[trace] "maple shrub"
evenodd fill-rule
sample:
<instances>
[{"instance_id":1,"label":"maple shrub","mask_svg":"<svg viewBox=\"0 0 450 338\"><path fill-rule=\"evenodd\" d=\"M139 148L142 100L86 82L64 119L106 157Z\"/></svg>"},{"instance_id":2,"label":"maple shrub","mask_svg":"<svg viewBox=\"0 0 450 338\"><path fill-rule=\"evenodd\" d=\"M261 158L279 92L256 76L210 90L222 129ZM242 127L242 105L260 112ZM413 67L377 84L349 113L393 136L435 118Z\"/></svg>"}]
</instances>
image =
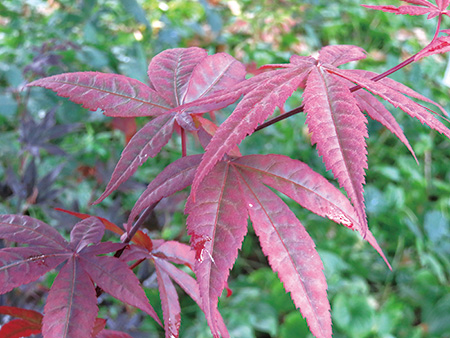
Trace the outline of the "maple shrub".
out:
<instances>
[{"instance_id":1,"label":"maple shrub","mask_svg":"<svg viewBox=\"0 0 450 338\"><path fill-rule=\"evenodd\" d=\"M62 210L83 219L74 225L68 242L53 228L42 221L23 215L0 215L0 238L25 245L0 249L0 292L5 293L23 284L31 282L59 266L59 272L49 292L43 313L6 306L0 307L0 313L18 317L1 327L2 337L19 337L41 332L45 338L130 337L125 333L105 329L105 320L98 317L97 297L104 292L147 313L165 329L166 337L179 337L180 307L174 281L202 308L213 337L229 337L226 326L218 310L218 299L227 285L227 279L247 231L247 221L249 217L265 255L307 322L314 337L332 337L332 325L323 266L313 241L299 220L273 189L285 195L312 212L356 231L389 263L368 227L363 195L367 162L367 115L383 125L400 139L415 157L414 152L397 121L378 98L382 99L450 138L450 130L436 117L437 113L412 99L432 103L434 102L386 76L423 57L450 50L450 36L440 37L439 32L450 34L450 30L440 30L442 17L450 14L446 9L450 0L436 0L436 5L424 0L402 0L410 4L401 6L364 6L369 8L397 14L428 14L428 19L437 18L437 29L431 43L420 52L380 75L366 70L338 68L344 64L366 58L363 48L350 45L323 46L317 57L293 55L289 63L264 65L256 75L247 79L244 65L226 53L207 55L206 51L195 47L166 50L154 57L148 66L148 84L121 75L92 72L66 73L37 80L27 85L47 88L90 110L101 109L105 115L115 117L152 117L127 144L103 193L95 203L101 202L131 176L149 158L154 158L175 134L181 138L182 157L167 166L149 185L136 202L123 229L103 218ZM312 144L347 195L301 161L281 155L267 154L241 155L238 144L252 133L301 112L305 113ZM190 186L191 190L185 209L190 246L176 241L152 240L139 227L160 200ZM164 320L159 319L131 268L148 259L155 266ZM303 102L300 107L267 120L297 90L302 91ZM219 126L203 115L237 103L233 113ZM188 135L196 136L205 150L203 154L187 155ZM106 228L117 234L120 242L101 241ZM195 274L195 278L179 266L188 266ZM433 103L445 115L442 106Z\"/></svg>"}]
</instances>

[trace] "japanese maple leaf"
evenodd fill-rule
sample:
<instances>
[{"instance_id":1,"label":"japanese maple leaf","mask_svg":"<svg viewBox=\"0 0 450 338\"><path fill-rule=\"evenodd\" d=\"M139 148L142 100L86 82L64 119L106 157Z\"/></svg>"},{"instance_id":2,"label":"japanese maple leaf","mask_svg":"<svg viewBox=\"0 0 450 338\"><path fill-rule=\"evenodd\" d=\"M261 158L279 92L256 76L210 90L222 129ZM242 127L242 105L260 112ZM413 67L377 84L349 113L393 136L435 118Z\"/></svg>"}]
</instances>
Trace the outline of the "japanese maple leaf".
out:
<instances>
[{"instance_id":1,"label":"japanese maple leaf","mask_svg":"<svg viewBox=\"0 0 450 338\"><path fill-rule=\"evenodd\" d=\"M285 288L307 321L312 333L317 337L331 337L331 322L322 265L314 244L301 223L279 197L265 186L270 186L293 199L302 206L321 216L355 229L362 231L362 226L354 209L344 195L324 178L310 169L306 164L280 155L251 155L219 162L207 176L200 186L195 199L189 198L186 207L188 232L191 236L191 246L195 249L197 261L195 271L199 285L206 317L214 335L218 335L215 325L214 311L238 252L247 231L247 218L250 217L263 251L267 257L272 268L277 273ZM382 254L371 233L367 231L366 239Z\"/></svg>"},{"instance_id":2,"label":"japanese maple leaf","mask_svg":"<svg viewBox=\"0 0 450 338\"><path fill-rule=\"evenodd\" d=\"M323 65L328 64L338 66L344 63L365 57L363 50L354 46L336 46L322 49L318 60L310 57L292 56L290 64L273 66L283 68L252 77L251 86L260 78L260 83L247 93L230 116L219 128L207 148L193 183L193 192L194 196L201 181L217 162L233 147L240 142L271 114L277 106L282 106L286 100L298 87L306 85L304 100L308 126L313 134L312 141L317 147L328 169L330 169L349 195L358 213L359 223L363 225L363 232L367 227L367 222L364 210L363 187L364 179L364 170L367 166L365 143L364 139L367 135L365 117L360 111L348 88L334 76L325 71Z\"/></svg>"},{"instance_id":3,"label":"japanese maple leaf","mask_svg":"<svg viewBox=\"0 0 450 338\"><path fill-rule=\"evenodd\" d=\"M178 337L181 318L180 315L180 306L177 293L173 281L174 281L201 307L200 297L198 287L196 280L184 271L179 269L171 263L187 265L191 270L195 265L194 253L189 246L175 241L151 240L147 234L139 230L131 240L136 244L127 248L120 257L121 260L127 262L134 260L140 261L147 259L151 261L156 269L158 284L163 312L164 323L166 338ZM124 231L118 226L104 218L98 217L107 229L119 235L123 235ZM181 171L180 175L171 178L172 181L178 181L178 188L182 189L187 176L192 183L193 173L189 176L186 171ZM90 215L70 211L57 208L57 210L62 211L83 219L88 219ZM200 158L197 154L193 156L181 158L178 162L193 161L198 165ZM221 332L224 337L228 336L227 330L219 313L216 312L221 324ZM170 189L160 189L166 191L165 196L173 194L176 190ZM168 176L166 173L161 181L167 184L166 188L171 184L167 181ZM156 183L159 181L155 179Z\"/></svg>"},{"instance_id":4,"label":"japanese maple leaf","mask_svg":"<svg viewBox=\"0 0 450 338\"><path fill-rule=\"evenodd\" d=\"M73 102L78 103L91 110L103 109L106 116L121 117L152 116L156 117L136 133L126 146L107 186L104 192L95 203L99 203L127 179L149 158L156 156L162 148L169 140L172 134L175 122L185 130L196 130L189 111L182 110L174 113L173 108L200 98L212 96L217 92L230 87L244 80L245 74L245 68L242 64L226 53L220 53L208 56L205 50L196 47L166 50L154 57L148 67L149 85L122 75L93 72L68 73L45 78L32 82L27 86L40 86L53 90L60 96L67 97ZM227 104L234 102L238 97L232 101L228 100Z\"/></svg>"},{"instance_id":5,"label":"japanese maple leaf","mask_svg":"<svg viewBox=\"0 0 450 338\"><path fill-rule=\"evenodd\" d=\"M365 117L361 110L368 110L371 103L374 112L384 115L385 121L380 121L390 128L408 146L397 125L387 121L387 110L378 111L380 105L375 103L371 96L367 104L363 105L360 94L351 91L348 85L349 81L368 90L443 134L450 137L450 131L429 111L419 104L406 97L408 96L430 102L430 101L407 87L392 80L375 81L364 72L357 70L341 70L337 66L364 58L366 53L357 46L338 45L321 48L317 59L293 55L289 64L269 65L265 68L280 68L256 76L236 86L245 87L247 81L249 89L230 116L218 129L208 146L197 171L192 187L192 193L194 197L201 182L214 165L219 161L248 135L273 112L276 106L283 105L286 99L299 87L304 88L303 97L304 111L307 115L306 122L312 135L311 142L317 146L318 152L323 158L327 170L331 170L339 183L346 191L356 209L363 233L367 230L363 191L364 177L367 166L367 155L365 138L368 137ZM196 104L196 111L201 112L204 106L210 108L214 105L211 99L207 98L184 105L189 109ZM227 93L217 93L216 104L219 105L222 98L227 99Z\"/></svg>"},{"instance_id":6,"label":"japanese maple leaf","mask_svg":"<svg viewBox=\"0 0 450 338\"><path fill-rule=\"evenodd\" d=\"M290 292L295 303L306 317L313 333L319 337L331 337L331 331L328 302L326 296L326 285L322 271L322 264L314 248L314 244L301 224L280 198L264 185L267 185L283 193L313 212L362 233L362 227L354 208L343 194L324 178L310 169L306 164L281 155L250 155L221 161L209 172L197 191L196 199L190 198L186 206L188 232L191 236L191 246L195 251L196 258L194 268L198 280L201 299L201 305L214 336L219 336L222 330L221 320L217 321L217 301L226 284L229 272L237 256L237 252L247 231L247 220L249 216L271 265L285 285L286 290ZM199 154L179 159L167 167L151 182L134 207L130 216L129 223L142 211L168 194L183 189L191 184L197 167L201 158ZM367 230L365 239L385 258L373 235Z\"/></svg>"},{"instance_id":7,"label":"japanese maple leaf","mask_svg":"<svg viewBox=\"0 0 450 338\"><path fill-rule=\"evenodd\" d=\"M400 0L413 5L402 5L398 7L390 5L372 6L374 5L361 5L364 7L372 9L379 10L386 12L405 15L421 15L428 14L427 19L431 19L439 15L445 15L450 16L450 11L446 10L449 4L450 0L436 0L436 5L426 0Z\"/></svg>"},{"instance_id":8,"label":"japanese maple leaf","mask_svg":"<svg viewBox=\"0 0 450 338\"><path fill-rule=\"evenodd\" d=\"M94 283L105 291L123 302L143 310L159 322L157 315L149 303L136 277L127 264L114 257L97 255L112 252L124 247L123 243L100 242L104 232L104 225L98 218L91 217L75 224L70 235L70 242L66 241L55 229L43 222L27 216L9 215L0 215L0 238L29 245L25 247L13 247L0 250L0 294L5 293L16 287L33 281L63 263L64 263L51 288L45 305L42 332L45 338L84 337L90 338L98 310Z\"/></svg>"}]
</instances>

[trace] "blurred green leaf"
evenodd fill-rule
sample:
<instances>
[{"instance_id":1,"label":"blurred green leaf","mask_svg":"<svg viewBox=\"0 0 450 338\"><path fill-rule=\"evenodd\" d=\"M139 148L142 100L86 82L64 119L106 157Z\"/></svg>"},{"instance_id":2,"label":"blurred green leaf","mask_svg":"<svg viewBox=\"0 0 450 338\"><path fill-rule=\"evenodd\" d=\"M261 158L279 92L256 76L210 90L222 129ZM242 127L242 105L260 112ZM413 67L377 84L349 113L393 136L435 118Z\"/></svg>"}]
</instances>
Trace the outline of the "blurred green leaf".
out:
<instances>
[{"instance_id":1,"label":"blurred green leaf","mask_svg":"<svg viewBox=\"0 0 450 338\"><path fill-rule=\"evenodd\" d=\"M11 94L0 94L0 102L2 102L1 106L0 107L0 118L4 118L8 120L12 120L14 118L17 111L18 105L16 101L12 96Z\"/></svg>"},{"instance_id":2,"label":"blurred green leaf","mask_svg":"<svg viewBox=\"0 0 450 338\"><path fill-rule=\"evenodd\" d=\"M335 326L343 330L351 337L358 338L368 337L373 333L375 314L374 308L369 305L367 297L363 295L357 294L347 295L349 294L340 293L335 298L332 304L332 312L333 322Z\"/></svg>"},{"instance_id":3,"label":"blurred green leaf","mask_svg":"<svg viewBox=\"0 0 450 338\"><path fill-rule=\"evenodd\" d=\"M151 25L149 21L148 22L146 13L141 6L136 0L120 0L125 10L132 15L133 15L136 20L141 23L145 25L146 25L147 29L151 30Z\"/></svg>"},{"instance_id":4,"label":"blurred green leaf","mask_svg":"<svg viewBox=\"0 0 450 338\"><path fill-rule=\"evenodd\" d=\"M305 319L297 312L292 312L285 316L284 321L280 328L280 338L290 338L294 337L299 338L307 338L312 337Z\"/></svg>"},{"instance_id":5,"label":"blurred green leaf","mask_svg":"<svg viewBox=\"0 0 450 338\"><path fill-rule=\"evenodd\" d=\"M450 238L450 232L449 221L441 212L434 210L425 213L424 226L425 230L428 237L434 245L438 245L441 242L448 241Z\"/></svg>"},{"instance_id":6,"label":"blurred green leaf","mask_svg":"<svg viewBox=\"0 0 450 338\"><path fill-rule=\"evenodd\" d=\"M450 337L450 294L448 294L439 299L438 301L430 312L426 315L425 319L428 325L429 330L430 334L434 335L437 337L447 338Z\"/></svg>"}]
</instances>

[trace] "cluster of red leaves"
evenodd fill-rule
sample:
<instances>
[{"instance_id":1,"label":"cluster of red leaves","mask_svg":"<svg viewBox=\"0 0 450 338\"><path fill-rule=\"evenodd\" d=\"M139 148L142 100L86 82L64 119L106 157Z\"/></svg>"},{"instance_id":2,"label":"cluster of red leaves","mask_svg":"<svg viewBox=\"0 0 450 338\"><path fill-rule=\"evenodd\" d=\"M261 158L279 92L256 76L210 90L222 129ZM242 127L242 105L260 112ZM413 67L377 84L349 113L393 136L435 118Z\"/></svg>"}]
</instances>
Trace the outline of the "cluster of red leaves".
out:
<instances>
[{"instance_id":1,"label":"cluster of red leaves","mask_svg":"<svg viewBox=\"0 0 450 338\"><path fill-rule=\"evenodd\" d=\"M121 243L101 242L105 228L119 235L125 232L117 226L103 218L61 210L83 219L73 226L70 236L70 243L63 239L55 229L45 223L27 216L7 215L0 216L0 237L17 243L28 244L28 246L7 248L0 250L0 293L8 292L13 288L36 280L49 271L63 264L50 290L44 309L44 315L22 309L0 308L1 313L21 318L1 327L0 332L1 337L21 337L41 332L46 337L129 338L127 334L104 329L106 321L97 317L97 305L96 286L125 303L139 308L160 323L158 316L149 303L139 281L126 262L148 259L152 261L156 269L166 331L173 336L178 336L180 321L180 306L173 280L193 299L200 304L199 288L194 278L171 263L181 264L191 267L195 264L194 254L188 245L172 241L152 240L140 230L133 239L134 245L128 245ZM120 258L103 255L123 248L123 253ZM218 312L216 318L221 318Z\"/></svg>"},{"instance_id":2,"label":"cluster of red leaves","mask_svg":"<svg viewBox=\"0 0 450 338\"><path fill-rule=\"evenodd\" d=\"M367 115L382 124L400 139L415 157L410 144L394 117L379 100L377 96L450 138L450 130L435 117L434 112L411 99L433 102L400 83L363 70L343 70L338 66L365 58L365 51L357 46L339 45L321 48L317 58L293 55L287 64L266 65L257 75L245 80L245 66L226 53L208 56L204 50L197 48L167 50L154 57L148 68L149 84L119 75L90 72L62 74L34 81L28 85L45 87L91 110L102 109L106 115L116 117L148 116L153 118L129 140L104 192L96 202L100 202L127 180L150 157L155 157L169 140L176 128L181 132L184 155L186 133L196 134L205 149L204 154L184 156L166 167L148 186L134 206L128 221L125 235L132 236L134 219L147 208L155 206L160 200L192 185L191 194L186 203L187 229L191 239L190 247L174 242L152 241L140 231L133 238L135 245L126 248L120 258L98 255L122 249L125 244L101 242L104 226L122 236L123 231L105 220L76 214L85 219L75 225L68 243L47 224L22 216L3 216L0 226L0 237L30 246L1 250L0 291L5 292L36 279L65 261L50 291L42 322L42 331L45 337L91 337L97 314L95 285L124 302L140 308L159 322L159 318L146 300L136 278L125 262L150 258L155 266L161 297L166 337L177 337L179 333L180 309L173 281L180 285L200 306L215 337L230 336L216 307L247 230L247 219L250 218L264 253L316 337L332 337L331 318L322 263L312 240L301 223L283 201L271 188L289 197L308 210L355 230L376 249L390 267L379 246L368 228L363 195L367 162ZM281 155L241 155L237 146L272 114L276 107L282 107L293 91L303 90L303 109L313 145L348 197L304 163ZM371 8L403 14L429 14L429 17L447 15L448 0L437 2L437 7L424 0L405 0L423 8L412 6L369 6ZM201 116L239 101L232 113L220 126ZM194 270L197 280L170 263L187 265ZM25 275L19 270L25 268L31 272Z\"/></svg>"}]
</instances>

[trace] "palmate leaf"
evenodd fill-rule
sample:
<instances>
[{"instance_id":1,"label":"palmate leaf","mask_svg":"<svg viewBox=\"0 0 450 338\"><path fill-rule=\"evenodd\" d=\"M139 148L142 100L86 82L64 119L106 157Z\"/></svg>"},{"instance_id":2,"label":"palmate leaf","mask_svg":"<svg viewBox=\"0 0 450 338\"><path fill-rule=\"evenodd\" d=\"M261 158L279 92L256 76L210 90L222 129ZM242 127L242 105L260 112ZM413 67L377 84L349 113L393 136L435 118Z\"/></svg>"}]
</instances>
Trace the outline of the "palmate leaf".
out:
<instances>
[{"instance_id":1,"label":"palmate leaf","mask_svg":"<svg viewBox=\"0 0 450 338\"><path fill-rule=\"evenodd\" d=\"M228 119L220 126L207 148L196 174L192 187L192 193L195 199L196 191L205 176L222 157L243 139L254 131L259 123L263 122L276 106L282 106L288 97L300 86L307 86L303 95L308 126L313 134L312 143L317 145L319 152L323 157L327 169L331 169L340 184L347 192L357 211L363 234L368 230L363 197L364 171L367 166L367 152L365 148L365 137L367 137L366 120L357 105L356 101L343 81L328 74L324 65L334 68L344 63L357 60L365 57L365 53L361 48L354 46L329 46L321 49L318 60L306 57L292 57L290 64L284 65L282 69L269 72L272 76L263 73L251 79L253 84L259 76L262 80L261 84L248 92Z\"/></svg>"},{"instance_id":2,"label":"palmate leaf","mask_svg":"<svg viewBox=\"0 0 450 338\"><path fill-rule=\"evenodd\" d=\"M85 107L92 110L101 109L109 116L119 117L158 116L145 125L129 142L124 150L108 184L105 191L95 203L99 203L127 179L149 158L156 156L171 137L175 122L184 129L192 131L195 127L189 112L182 110L175 113L170 113L174 108L198 99L207 97L231 87L245 79L245 67L230 55L223 53L208 56L206 52L199 48L194 47L185 49L182 48L167 50L154 57L148 68L149 86L138 81L121 75L91 72L62 74L42 79L32 82L27 86L40 86L53 90L59 95L81 104ZM227 104L234 102L240 96L236 96L232 101L227 100Z\"/></svg>"},{"instance_id":3,"label":"palmate leaf","mask_svg":"<svg viewBox=\"0 0 450 338\"><path fill-rule=\"evenodd\" d=\"M379 81L370 80L374 74L358 70L343 70L336 68L337 64L329 63L331 55L336 54L342 64L342 55L348 55L348 61L364 57L363 53L358 54L354 52L356 46L329 46L323 48L319 54L319 65L308 76L305 90L303 94L308 127L313 134L312 142L317 143L317 147L324 160L327 169L331 169L341 185L347 192L357 211L361 223L367 227L363 196L364 170L367 166L365 137L367 137L366 125L366 119L360 112L361 108L366 110L390 129L412 150L395 120L386 109L381 109L367 94L355 93L351 94L347 86L348 80L370 91L424 123L449 137L450 131L426 109L422 106L405 96L406 95L428 102L433 102L413 91L409 88L390 79L383 79Z\"/></svg>"},{"instance_id":4,"label":"palmate leaf","mask_svg":"<svg viewBox=\"0 0 450 338\"><path fill-rule=\"evenodd\" d=\"M28 247L7 248L0 250L0 292L4 293L9 291L14 287L33 281L62 263L66 262L62 268L50 290L44 311L44 316L42 332L45 338L58 338L65 337L90 338L94 325L97 312L96 295L94 282L110 294L128 304L138 307L159 322L157 315L149 303L136 277L126 264L114 257L106 256L96 256L118 250L124 247L123 243L100 242L104 232L104 224L97 218L91 216L76 224L72 230L70 243L66 242L53 228L46 224L27 216L1 215L0 220L1 227L0 238L4 238L22 243L29 244Z\"/></svg>"},{"instance_id":5,"label":"palmate leaf","mask_svg":"<svg viewBox=\"0 0 450 338\"><path fill-rule=\"evenodd\" d=\"M276 78L277 72L291 73L296 64L309 64L299 76L302 80L306 77L306 82L298 82L306 87L304 91L304 110L307 115L307 124L312 134L312 142L317 144L319 152L323 157L327 169L331 169L340 184L347 192L356 209L363 234L367 233L367 224L363 196L364 170L367 166L366 145L365 140L367 136L366 119L360 111L361 100L357 101L347 87L348 80L369 90L427 124L442 133L448 135L448 129L428 111L420 105L407 98L404 94L429 102L426 98L408 88L389 79L384 79L378 82L373 81L360 75L368 75L361 71L355 70L341 70L335 67L347 62L357 60L366 56L361 48L354 46L329 46L321 49L317 63L312 62L307 58L291 58L291 63L287 65L274 65L283 69L274 72L272 78ZM227 130L228 126L234 123L240 123L244 119L232 121L239 107L258 95L258 86L247 94L230 117L219 129L210 144L194 179L193 188L194 193L208 169L228 151L230 147L226 144L227 136L239 140L239 132L232 129ZM406 139L393 119L388 120L387 110L381 110L380 114L385 114L383 122L408 146ZM266 104L262 110L271 111L274 107ZM267 91L265 97L259 96L260 101L268 98ZM249 133L254 129L252 124L250 130L245 132ZM353 94L360 99L362 94ZM265 88L269 88L270 93L270 87L265 82ZM374 106L374 100L369 101ZM246 128L241 124L241 130Z\"/></svg>"},{"instance_id":6,"label":"palmate leaf","mask_svg":"<svg viewBox=\"0 0 450 338\"><path fill-rule=\"evenodd\" d=\"M255 130L258 124L262 122L272 113L276 106L282 106L288 97L300 86L306 85L304 96L305 109L308 126L313 133L312 142L316 144L327 168L332 170L334 175L347 192L356 208L363 233L367 232L367 223L364 207L363 189L364 177L364 170L367 166L365 139L367 135L365 118L344 82L327 73L324 65L336 66L365 57L365 53L361 48L354 46L333 46L324 48L320 51L318 60L306 57L291 57L291 63L278 70L261 74L251 79L250 85L252 89L247 93L231 115L219 128L207 147L206 152L197 170L192 187L192 194L195 199L197 189L205 176L223 156ZM259 86L252 87L259 77L261 81ZM199 103L200 107L204 102L200 99Z\"/></svg>"},{"instance_id":7,"label":"palmate leaf","mask_svg":"<svg viewBox=\"0 0 450 338\"><path fill-rule=\"evenodd\" d=\"M170 107L176 107L199 96L195 94L197 89L205 87L204 92L208 89L221 89L220 83L222 78L227 79L227 72L241 74L227 67L231 65L239 65L233 57L226 57L228 63L221 65L216 64L219 74L213 74L215 78L211 76L205 82L203 74L211 75L208 68L211 63L217 63L218 54L208 57L204 50L195 47L186 49L181 48L168 50L155 56L149 66L148 73L151 84L156 90L170 102ZM160 116L151 121L135 134L122 153L121 157L104 192L95 203L99 203L127 179L149 158L156 156L171 137L175 121L179 121L178 116L173 113ZM204 59L208 62L201 64Z\"/></svg>"},{"instance_id":8,"label":"palmate leaf","mask_svg":"<svg viewBox=\"0 0 450 338\"><path fill-rule=\"evenodd\" d=\"M314 245L301 224L278 197L262 184L268 185L291 197L304 207L321 216L343 224L362 233L380 254L385 258L372 234L361 223L356 210L342 193L324 178L310 169L306 164L280 155L253 155L219 162L207 175L197 191L195 199L189 198L186 207L188 232L191 236L191 245L196 254L195 270L200 290L202 305L214 337L219 335L215 314L218 298L224 289L227 278L247 230L247 220L249 216L260 239L263 250L268 257L273 269L277 271L286 288L291 294L294 302L306 318L314 335L318 337L331 337L331 322L326 291L326 285L322 270L322 264L314 250ZM303 255L311 260L305 262Z\"/></svg>"},{"instance_id":9,"label":"palmate leaf","mask_svg":"<svg viewBox=\"0 0 450 338\"><path fill-rule=\"evenodd\" d=\"M335 68L345 63L365 58L365 52L357 46L338 45L321 48L317 61L309 57L292 56L290 64L278 65L269 65L265 68L282 68L260 74L235 86L227 93L223 91L216 94L215 99L201 99L180 107L202 113L204 108L219 107L237 93L245 95L229 118L221 125L206 148L206 152L198 168L193 183L192 194L195 199L196 192L205 176L224 155L231 152L233 147L254 130L273 110L277 105L282 105L286 99L297 87L304 87L304 110L307 115L307 124L312 134L312 143L315 143L327 169L331 169L340 184L346 191L356 209L362 234L368 233L363 194L364 177L367 166L367 155L365 138L367 137L366 119L360 110L365 110L375 119L381 122L401 140L414 155L412 149L398 124L385 108L369 94L358 91L351 93L348 87L349 82L359 85L377 95L438 131L448 136L450 131L425 108L405 96L409 96L427 102L433 102L403 85L389 79L383 79L377 82L372 80L375 74L358 70L343 70Z\"/></svg>"}]
</instances>

